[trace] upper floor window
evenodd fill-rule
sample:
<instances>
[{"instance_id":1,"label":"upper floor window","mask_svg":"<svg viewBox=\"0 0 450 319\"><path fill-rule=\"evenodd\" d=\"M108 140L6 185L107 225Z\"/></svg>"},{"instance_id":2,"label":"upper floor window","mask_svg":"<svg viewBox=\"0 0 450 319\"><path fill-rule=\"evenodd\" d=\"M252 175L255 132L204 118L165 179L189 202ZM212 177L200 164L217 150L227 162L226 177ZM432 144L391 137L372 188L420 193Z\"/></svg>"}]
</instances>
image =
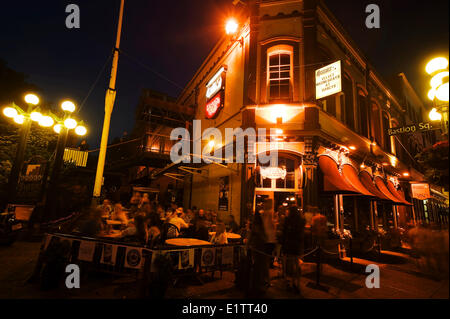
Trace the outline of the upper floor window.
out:
<instances>
[{"instance_id":1,"label":"upper floor window","mask_svg":"<svg viewBox=\"0 0 450 319\"><path fill-rule=\"evenodd\" d=\"M293 50L291 46L285 45L279 45L268 49L268 92L269 100L289 100L291 96L292 68L292 62Z\"/></svg>"},{"instance_id":2,"label":"upper floor window","mask_svg":"<svg viewBox=\"0 0 450 319\"><path fill-rule=\"evenodd\" d=\"M386 152L392 153L392 147L391 138L388 133L388 129L391 128L389 115L385 112L383 112L383 117L382 119L383 123L384 143L384 148Z\"/></svg>"},{"instance_id":3,"label":"upper floor window","mask_svg":"<svg viewBox=\"0 0 450 319\"><path fill-rule=\"evenodd\" d=\"M367 99L362 93L361 93L359 94L358 95L359 117L359 125L360 123L359 130L360 128L359 133L363 136L368 138L369 136L368 114Z\"/></svg>"},{"instance_id":4,"label":"upper floor window","mask_svg":"<svg viewBox=\"0 0 450 319\"><path fill-rule=\"evenodd\" d=\"M382 145L381 143L382 137L381 139L382 131L380 113L380 109L378 105L374 103L372 103L371 111L371 115L370 116L371 120L372 136L378 145Z\"/></svg>"},{"instance_id":5,"label":"upper floor window","mask_svg":"<svg viewBox=\"0 0 450 319\"><path fill-rule=\"evenodd\" d=\"M343 112L344 116L343 115L344 123L353 130L355 130L354 108L353 97L353 85L352 81L348 76L344 75L343 78L343 82L342 84L343 88L343 92L344 94L341 99L341 108Z\"/></svg>"}]
</instances>

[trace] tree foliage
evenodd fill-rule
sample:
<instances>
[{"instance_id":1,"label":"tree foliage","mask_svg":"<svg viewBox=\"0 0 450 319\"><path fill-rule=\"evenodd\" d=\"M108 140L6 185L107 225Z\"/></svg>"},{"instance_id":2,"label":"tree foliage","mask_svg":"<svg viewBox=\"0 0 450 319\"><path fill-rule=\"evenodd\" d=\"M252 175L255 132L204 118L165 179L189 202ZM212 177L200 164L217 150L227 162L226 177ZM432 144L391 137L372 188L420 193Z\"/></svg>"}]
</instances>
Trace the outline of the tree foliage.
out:
<instances>
[{"instance_id":1,"label":"tree foliage","mask_svg":"<svg viewBox=\"0 0 450 319\"><path fill-rule=\"evenodd\" d=\"M435 144L431 147L425 149L420 153L416 157L417 161L423 166L425 171L425 175L430 182L437 185L441 186L448 190L449 186L449 168L448 164L449 158L449 144L448 140L446 141L442 141Z\"/></svg>"}]
</instances>

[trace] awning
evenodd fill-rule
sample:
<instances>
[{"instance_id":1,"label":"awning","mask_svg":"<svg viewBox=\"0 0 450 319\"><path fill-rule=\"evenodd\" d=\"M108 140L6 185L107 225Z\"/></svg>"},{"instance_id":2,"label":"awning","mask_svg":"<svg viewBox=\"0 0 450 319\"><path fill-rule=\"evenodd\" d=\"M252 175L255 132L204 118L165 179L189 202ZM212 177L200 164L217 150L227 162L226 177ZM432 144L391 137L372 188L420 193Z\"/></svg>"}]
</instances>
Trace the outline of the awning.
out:
<instances>
[{"instance_id":1,"label":"awning","mask_svg":"<svg viewBox=\"0 0 450 319\"><path fill-rule=\"evenodd\" d=\"M381 192L378 189L375 185L373 180L370 174L366 171L361 171L359 175L360 180L364 187L377 197L379 200L388 201L392 201L387 197Z\"/></svg>"},{"instance_id":2,"label":"awning","mask_svg":"<svg viewBox=\"0 0 450 319\"><path fill-rule=\"evenodd\" d=\"M398 191L397 191L395 187L391 181L388 181L387 185L389 190L393 196L394 195L399 201L401 201L404 205L411 206L413 205L405 199L403 194L402 194Z\"/></svg>"},{"instance_id":3,"label":"awning","mask_svg":"<svg viewBox=\"0 0 450 319\"><path fill-rule=\"evenodd\" d=\"M376 195L372 193L363 185L358 177L358 175L357 171L352 165L346 164L342 166L342 174L345 179L347 182L349 184L354 188L360 193L365 196L376 197Z\"/></svg>"},{"instance_id":4,"label":"awning","mask_svg":"<svg viewBox=\"0 0 450 319\"><path fill-rule=\"evenodd\" d=\"M330 157L325 155L319 156L319 166L324 176L324 192L332 192L338 194L360 194L358 190L356 189L346 181L344 177L340 174L337 163Z\"/></svg>"},{"instance_id":5,"label":"awning","mask_svg":"<svg viewBox=\"0 0 450 319\"><path fill-rule=\"evenodd\" d=\"M382 192L384 196L390 199L396 205L403 204L403 202L398 199L392 194L391 193L381 177L377 176L374 179L375 184L380 192Z\"/></svg>"}]
</instances>

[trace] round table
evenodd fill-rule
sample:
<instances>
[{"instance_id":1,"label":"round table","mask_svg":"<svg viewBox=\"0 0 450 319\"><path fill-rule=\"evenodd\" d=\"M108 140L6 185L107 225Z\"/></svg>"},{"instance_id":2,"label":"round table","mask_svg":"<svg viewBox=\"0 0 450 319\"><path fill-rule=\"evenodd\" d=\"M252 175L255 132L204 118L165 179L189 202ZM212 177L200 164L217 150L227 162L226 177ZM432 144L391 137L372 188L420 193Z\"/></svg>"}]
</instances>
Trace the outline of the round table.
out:
<instances>
[{"instance_id":1,"label":"round table","mask_svg":"<svg viewBox=\"0 0 450 319\"><path fill-rule=\"evenodd\" d=\"M227 239L236 240L241 239L241 235L234 233L227 233L229 232L226 233ZM209 232L210 237L211 236L214 236L216 232Z\"/></svg>"},{"instance_id":2,"label":"round table","mask_svg":"<svg viewBox=\"0 0 450 319\"><path fill-rule=\"evenodd\" d=\"M99 237L110 238L121 238L122 236L121 231L115 230L111 230L111 232L109 234L105 232L101 232L99 235Z\"/></svg>"},{"instance_id":3,"label":"round table","mask_svg":"<svg viewBox=\"0 0 450 319\"><path fill-rule=\"evenodd\" d=\"M165 240L167 241L164 242L169 245L180 246L196 246L207 245L211 245L211 243L210 242L192 238L173 238Z\"/></svg>"}]
</instances>

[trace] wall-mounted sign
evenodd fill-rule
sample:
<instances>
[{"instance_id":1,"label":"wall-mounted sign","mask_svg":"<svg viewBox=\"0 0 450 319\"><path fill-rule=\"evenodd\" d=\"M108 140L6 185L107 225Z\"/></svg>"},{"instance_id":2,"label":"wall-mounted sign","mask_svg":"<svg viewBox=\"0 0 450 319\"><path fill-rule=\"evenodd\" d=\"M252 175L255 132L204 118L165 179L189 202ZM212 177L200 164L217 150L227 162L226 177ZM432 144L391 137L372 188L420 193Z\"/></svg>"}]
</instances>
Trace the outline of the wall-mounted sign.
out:
<instances>
[{"instance_id":1,"label":"wall-mounted sign","mask_svg":"<svg viewBox=\"0 0 450 319\"><path fill-rule=\"evenodd\" d=\"M206 118L211 119L215 118L224 104L224 98L226 67L222 66L214 75L208 82L206 85Z\"/></svg>"},{"instance_id":2,"label":"wall-mounted sign","mask_svg":"<svg viewBox=\"0 0 450 319\"><path fill-rule=\"evenodd\" d=\"M276 179L285 179L287 173L286 169L278 167L261 167L260 172L260 173L263 178Z\"/></svg>"},{"instance_id":3,"label":"wall-mounted sign","mask_svg":"<svg viewBox=\"0 0 450 319\"><path fill-rule=\"evenodd\" d=\"M425 183L411 183L412 197L420 200L424 200L430 198L431 198L429 184Z\"/></svg>"},{"instance_id":4,"label":"wall-mounted sign","mask_svg":"<svg viewBox=\"0 0 450 319\"><path fill-rule=\"evenodd\" d=\"M434 126L430 123L420 123L418 124L414 124L407 126L397 127L388 129L388 135L391 136L402 134L406 134L411 133L428 131L432 130L436 130L440 128L439 126Z\"/></svg>"},{"instance_id":5,"label":"wall-mounted sign","mask_svg":"<svg viewBox=\"0 0 450 319\"><path fill-rule=\"evenodd\" d=\"M342 91L341 63L342 61L338 61L320 69L316 70L315 74L316 82L316 99L320 99L340 92Z\"/></svg>"},{"instance_id":6,"label":"wall-mounted sign","mask_svg":"<svg viewBox=\"0 0 450 319\"><path fill-rule=\"evenodd\" d=\"M206 108L205 110L206 118L211 119L215 118L218 114L224 103L223 98L223 91L220 91L212 98L206 103Z\"/></svg>"},{"instance_id":7,"label":"wall-mounted sign","mask_svg":"<svg viewBox=\"0 0 450 319\"><path fill-rule=\"evenodd\" d=\"M207 90L206 93L206 98L209 99L222 89L224 88L224 83L225 67L221 67L219 70L211 79L206 85Z\"/></svg>"}]
</instances>

